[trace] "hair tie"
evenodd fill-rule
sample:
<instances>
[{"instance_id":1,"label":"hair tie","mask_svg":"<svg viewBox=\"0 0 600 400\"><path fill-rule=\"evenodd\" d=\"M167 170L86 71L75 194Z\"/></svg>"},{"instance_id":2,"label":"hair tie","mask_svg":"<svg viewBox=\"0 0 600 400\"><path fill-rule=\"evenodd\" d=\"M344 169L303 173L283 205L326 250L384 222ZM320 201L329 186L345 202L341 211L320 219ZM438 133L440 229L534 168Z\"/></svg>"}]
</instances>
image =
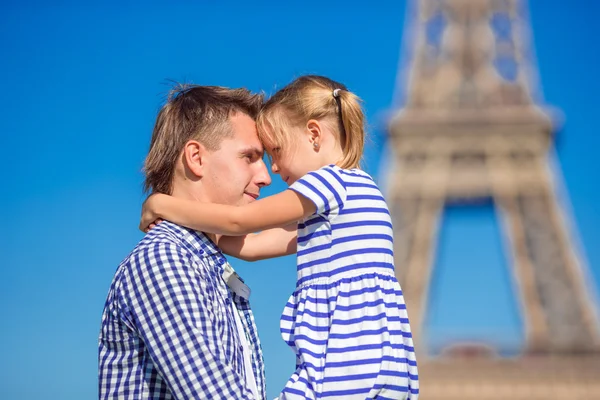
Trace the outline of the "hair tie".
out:
<instances>
[{"instance_id":1,"label":"hair tie","mask_svg":"<svg viewBox=\"0 0 600 400\"><path fill-rule=\"evenodd\" d=\"M333 90L333 96L335 99L337 105L338 111L339 122L342 135L344 139L346 136L346 132L343 119L342 111L342 107L340 95L341 88L337 88Z\"/></svg>"}]
</instances>

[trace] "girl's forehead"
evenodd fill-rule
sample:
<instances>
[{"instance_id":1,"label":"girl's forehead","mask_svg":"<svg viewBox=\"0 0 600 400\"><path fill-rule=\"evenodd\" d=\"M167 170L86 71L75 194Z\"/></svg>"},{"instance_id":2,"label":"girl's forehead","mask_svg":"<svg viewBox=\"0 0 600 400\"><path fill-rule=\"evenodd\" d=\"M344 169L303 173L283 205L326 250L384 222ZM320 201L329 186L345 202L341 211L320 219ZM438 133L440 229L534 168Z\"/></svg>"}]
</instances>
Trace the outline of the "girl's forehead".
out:
<instances>
[{"instance_id":1,"label":"girl's forehead","mask_svg":"<svg viewBox=\"0 0 600 400\"><path fill-rule=\"evenodd\" d=\"M264 147L272 147L277 144L277 137L275 137L271 132L267 132L265 133L259 134L259 138L261 141Z\"/></svg>"},{"instance_id":2,"label":"girl's forehead","mask_svg":"<svg viewBox=\"0 0 600 400\"><path fill-rule=\"evenodd\" d=\"M277 130L271 126L270 128L263 131L259 132L259 137L265 147L272 147L279 146L287 139L283 136L288 136L281 130Z\"/></svg>"}]
</instances>

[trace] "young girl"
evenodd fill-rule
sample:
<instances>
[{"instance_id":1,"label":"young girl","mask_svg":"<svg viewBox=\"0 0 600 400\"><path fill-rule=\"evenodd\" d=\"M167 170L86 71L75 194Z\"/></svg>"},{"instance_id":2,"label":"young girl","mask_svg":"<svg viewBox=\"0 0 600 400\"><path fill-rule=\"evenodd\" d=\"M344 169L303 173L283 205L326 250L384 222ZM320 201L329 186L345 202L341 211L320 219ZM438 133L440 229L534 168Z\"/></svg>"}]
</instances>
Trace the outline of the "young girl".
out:
<instances>
[{"instance_id":1,"label":"young girl","mask_svg":"<svg viewBox=\"0 0 600 400\"><path fill-rule=\"evenodd\" d=\"M358 98L343 85L324 77L304 75L277 92L265 105L257 120L259 136L271 158L272 168L289 185L289 190L239 207L214 204L201 204L158 194L151 196L144 205L141 227L148 228L156 219L165 219L201 231L224 235L217 243L225 252L236 257L253 260L289 254L290 236L275 228L297 222L297 286L285 307L280 322L282 336L297 354L297 368L281 394L281 399L310 399L323 398L346 399L416 399L419 391L416 362L407 312L400 286L394 274L393 235L391 218L383 196L371 177L358 168L364 141L364 119ZM262 230L259 234L235 237Z\"/></svg>"}]
</instances>

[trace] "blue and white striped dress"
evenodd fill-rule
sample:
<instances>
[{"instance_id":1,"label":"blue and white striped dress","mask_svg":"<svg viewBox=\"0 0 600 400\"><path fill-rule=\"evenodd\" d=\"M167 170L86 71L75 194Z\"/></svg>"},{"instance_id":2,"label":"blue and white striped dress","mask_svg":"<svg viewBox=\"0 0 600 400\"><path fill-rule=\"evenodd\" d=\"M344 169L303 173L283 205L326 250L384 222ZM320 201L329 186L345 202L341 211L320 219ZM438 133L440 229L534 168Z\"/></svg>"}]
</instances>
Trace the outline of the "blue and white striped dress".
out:
<instances>
[{"instance_id":1,"label":"blue and white striped dress","mask_svg":"<svg viewBox=\"0 0 600 400\"><path fill-rule=\"evenodd\" d=\"M280 399L417 399L419 390L416 361L408 317L401 289L394 273L393 246L393 233L390 215L383 196L371 177L359 169L346 170L330 165L309 173L289 187L315 203L317 212L298 225L297 286L283 312L280 323L283 338L297 354L297 369L280 395Z\"/></svg>"}]
</instances>

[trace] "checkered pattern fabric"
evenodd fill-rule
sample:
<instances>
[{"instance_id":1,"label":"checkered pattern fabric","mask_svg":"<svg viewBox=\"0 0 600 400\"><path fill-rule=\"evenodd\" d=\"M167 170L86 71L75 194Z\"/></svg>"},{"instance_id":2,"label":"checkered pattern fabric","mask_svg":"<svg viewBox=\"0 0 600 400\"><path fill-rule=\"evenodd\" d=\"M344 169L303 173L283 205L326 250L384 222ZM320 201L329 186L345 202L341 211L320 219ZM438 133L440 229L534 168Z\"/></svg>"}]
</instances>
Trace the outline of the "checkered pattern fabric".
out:
<instances>
[{"instance_id":1,"label":"checkered pattern fabric","mask_svg":"<svg viewBox=\"0 0 600 400\"><path fill-rule=\"evenodd\" d=\"M119 266L110 287L103 314L99 342L99 399L254 399L247 385L243 360L242 345L235 325L234 312L240 313L252 355L252 365L260 398L265 399L264 363L255 323L248 301L231 292L222 278L223 266L227 261L217 248L204 234L183 228L165 221L151 231Z\"/></svg>"}]
</instances>

